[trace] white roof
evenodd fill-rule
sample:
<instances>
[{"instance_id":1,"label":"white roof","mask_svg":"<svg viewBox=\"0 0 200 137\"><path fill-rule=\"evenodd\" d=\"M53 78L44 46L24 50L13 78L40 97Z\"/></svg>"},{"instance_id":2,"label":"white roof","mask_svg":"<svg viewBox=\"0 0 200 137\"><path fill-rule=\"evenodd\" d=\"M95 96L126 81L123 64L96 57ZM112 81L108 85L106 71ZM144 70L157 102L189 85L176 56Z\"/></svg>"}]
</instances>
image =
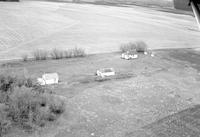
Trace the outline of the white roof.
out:
<instances>
[{"instance_id":1,"label":"white roof","mask_svg":"<svg viewBox=\"0 0 200 137\"><path fill-rule=\"evenodd\" d=\"M56 73L45 73L47 74L43 74L42 77L43 79L47 80L54 79L58 79L58 74Z\"/></svg>"},{"instance_id":2,"label":"white roof","mask_svg":"<svg viewBox=\"0 0 200 137\"><path fill-rule=\"evenodd\" d=\"M106 73L110 72L114 72L114 69L112 68L104 68L100 69L101 72Z\"/></svg>"}]
</instances>

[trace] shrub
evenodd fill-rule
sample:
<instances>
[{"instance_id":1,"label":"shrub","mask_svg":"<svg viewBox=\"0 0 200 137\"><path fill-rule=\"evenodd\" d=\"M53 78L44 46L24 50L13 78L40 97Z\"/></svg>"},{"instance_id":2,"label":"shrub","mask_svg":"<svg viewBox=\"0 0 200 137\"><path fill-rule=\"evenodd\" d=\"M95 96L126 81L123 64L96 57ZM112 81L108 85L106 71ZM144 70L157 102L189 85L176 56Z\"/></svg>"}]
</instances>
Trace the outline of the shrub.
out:
<instances>
[{"instance_id":1,"label":"shrub","mask_svg":"<svg viewBox=\"0 0 200 137\"><path fill-rule=\"evenodd\" d=\"M8 76L4 75L0 75L0 91L4 92L11 91L14 87L14 85L17 81L17 77L14 76L14 77L7 75Z\"/></svg>"},{"instance_id":2,"label":"shrub","mask_svg":"<svg viewBox=\"0 0 200 137\"><path fill-rule=\"evenodd\" d=\"M52 59L61 59L65 56L64 55L63 51L57 49L53 49L50 54L51 54Z\"/></svg>"},{"instance_id":3,"label":"shrub","mask_svg":"<svg viewBox=\"0 0 200 137\"><path fill-rule=\"evenodd\" d=\"M38 106L40 106L36 103L39 103L37 96L30 88L21 87L23 88L16 88L14 92L10 95L9 108L9 117L11 117L13 121L19 124L22 124L28 122L33 122L34 116L38 114Z\"/></svg>"},{"instance_id":4,"label":"shrub","mask_svg":"<svg viewBox=\"0 0 200 137\"><path fill-rule=\"evenodd\" d=\"M7 75L3 74L5 75L0 75L0 91L5 92L14 90L12 89L17 86L18 87L24 86L28 87L32 87L36 84L32 78L26 78L21 76L21 77Z\"/></svg>"},{"instance_id":5,"label":"shrub","mask_svg":"<svg viewBox=\"0 0 200 137\"><path fill-rule=\"evenodd\" d=\"M138 52L147 52L148 51L148 47L146 43L142 41L137 41L133 43L131 42L130 42L126 44L122 44L120 47L121 52L133 52L131 53Z\"/></svg>"},{"instance_id":6,"label":"shrub","mask_svg":"<svg viewBox=\"0 0 200 137\"><path fill-rule=\"evenodd\" d=\"M0 137L1 137L5 134L7 133L11 126L11 122L8 120L6 116L7 116L7 115L4 109L5 107L5 105L4 104L0 104Z\"/></svg>"},{"instance_id":7,"label":"shrub","mask_svg":"<svg viewBox=\"0 0 200 137\"><path fill-rule=\"evenodd\" d=\"M69 49L69 50L64 51L64 57L67 58L72 58L73 56L73 50Z\"/></svg>"},{"instance_id":8,"label":"shrub","mask_svg":"<svg viewBox=\"0 0 200 137\"><path fill-rule=\"evenodd\" d=\"M122 44L120 47L121 52L134 51L136 50L136 43L130 42L125 44Z\"/></svg>"},{"instance_id":9,"label":"shrub","mask_svg":"<svg viewBox=\"0 0 200 137\"><path fill-rule=\"evenodd\" d=\"M65 110L65 108L64 101L58 98L59 97L53 97L52 95L51 100L49 100L49 106L50 112L56 115L62 114Z\"/></svg>"},{"instance_id":10,"label":"shrub","mask_svg":"<svg viewBox=\"0 0 200 137\"><path fill-rule=\"evenodd\" d=\"M72 49L73 57L82 57L86 56L85 50L84 49L75 47L76 48Z\"/></svg>"},{"instance_id":11,"label":"shrub","mask_svg":"<svg viewBox=\"0 0 200 137\"><path fill-rule=\"evenodd\" d=\"M148 47L146 43L142 41L137 41L136 44L136 51L139 52L147 52Z\"/></svg>"},{"instance_id":12,"label":"shrub","mask_svg":"<svg viewBox=\"0 0 200 137\"><path fill-rule=\"evenodd\" d=\"M27 78L20 76L22 77L16 76L12 76L3 74L1 75L0 76L0 103L8 103L9 98L13 91L15 87L20 87L24 86L30 88L32 88L36 86L36 82L31 78ZM41 85L37 85L38 87Z\"/></svg>"},{"instance_id":13,"label":"shrub","mask_svg":"<svg viewBox=\"0 0 200 137\"><path fill-rule=\"evenodd\" d=\"M66 58L81 57L87 56L86 55L85 50L84 49L75 47L74 49L71 49L64 51L63 56Z\"/></svg>"},{"instance_id":14,"label":"shrub","mask_svg":"<svg viewBox=\"0 0 200 137\"><path fill-rule=\"evenodd\" d=\"M29 88L23 87L21 88L16 88L14 92L10 97L9 110L9 117L11 117L14 122L20 125L26 125L26 127L30 127L32 128L36 126L44 126L47 120L48 121L53 121L57 119L59 115L63 113L65 109L64 108L64 102L58 99L51 95L47 94L41 94Z\"/></svg>"},{"instance_id":15,"label":"shrub","mask_svg":"<svg viewBox=\"0 0 200 137\"><path fill-rule=\"evenodd\" d=\"M29 55L25 54L23 55L22 56L22 60L24 61L28 61L28 56Z\"/></svg>"},{"instance_id":16,"label":"shrub","mask_svg":"<svg viewBox=\"0 0 200 137\"><path fill-rule=\"evenodd\" d=\"M33 87L35 87L33 86L37 83L35 82L34 81L32 78L18 77L17 78L15 85L18 87L23 87L21 86L30 87L28 88Z\"/></svg>"},{"instance_id":17,"label":"shrub","mask_svg":"<svg viewBox=\"0 0 200 137\"><path fill-rule=\"evenodd\" d=\"M17 80L16 81L16 77L15 77L0 75L0 103L7 103L9 100L9 96L13 90L14 88L14 86Z\"/></svg>"},{"instance_id":18,"label":"shrub","mask_svg":"<svg viewBox=\"0 0 200 137\"><path fill-rule=\"evenodd\" d=\"M48 56L48 52L44 50L35 50L33 53L33 55L36 61L37 60L46 60Z\"/></svg>"}]
</instances>

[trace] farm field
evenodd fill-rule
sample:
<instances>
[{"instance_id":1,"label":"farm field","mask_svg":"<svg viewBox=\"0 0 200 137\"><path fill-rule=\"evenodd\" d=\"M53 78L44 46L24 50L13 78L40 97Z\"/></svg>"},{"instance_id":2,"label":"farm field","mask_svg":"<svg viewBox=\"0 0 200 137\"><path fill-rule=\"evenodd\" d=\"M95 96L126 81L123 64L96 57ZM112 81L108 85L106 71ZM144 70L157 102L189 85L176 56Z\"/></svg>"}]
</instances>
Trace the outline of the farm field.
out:
<instances>
[{"instance_id":1,"label":"farm field","mask_svg":"<svg viewBox=\"0 0 200 137\"><path fill-rule=\"evenodd\" d=\"M1 63L0 70L1 73L6 72L10 74L25 75L35 78L40 77L43 73L56 72L60 75L60 81L58 85L49 86L56 95L60 96L66 100L66 112L55 122L51 123L47 126L33 133L23 132L17 129L13 129L4 137L94 137L147 137L151 136L156 137L160 137L160 135L167 137L175 136L184 137L184 135L196 137L200 134L198 127L199 116L200 110L198 105L200 102L200 96L199 92L200 86L200 75L199 52L187 49L176 50L159 50L155 51L155 58L148 55L139 54L139 58L134 60L122 60L119 53L107 53L95 55L90 55L84 58L79 58L55 60L20 62ZM113 67L116 72L116 76L101 81L94 75L97 69L101 68Z\"/></svg>"},{"instance_id":2,"label":"farm field","mask_svg":"<svg viewBox=\"0 0 200 137\"><path fill-rule=\"evenodd\" d=\"M39 49L51 50L52 48L65 49L76 47L80 47L85 49L87 53L101 53L118 51L119 44L137 40L144 40L152 49L169 48L188 48L199 47L200 39L199 40L200 34L195 19L191 15L177 14L156 10L156 8L149 8L136 6L122 7L118 7L102 5L81 4L50 2L34 1L22 1L19 3L0 3L0 59L2 60L20 58L24 54L31 56L34 50Z\"/></svg>"}]
</instances>

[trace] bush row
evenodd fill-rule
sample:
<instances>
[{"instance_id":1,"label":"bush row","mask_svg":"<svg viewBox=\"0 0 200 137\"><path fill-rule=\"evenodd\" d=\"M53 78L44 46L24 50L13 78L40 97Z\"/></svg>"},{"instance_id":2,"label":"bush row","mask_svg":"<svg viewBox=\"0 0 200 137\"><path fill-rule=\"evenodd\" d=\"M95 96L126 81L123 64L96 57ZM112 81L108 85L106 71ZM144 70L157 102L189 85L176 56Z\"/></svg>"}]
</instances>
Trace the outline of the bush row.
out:
<instances>
[{"instance_id":1,"label":"bush row","mask_svg":"<svg viewBox=\"0 0 200 137\"><path fill-rule=\"evenodd\" d=\"M135 42L131 42L123 44L120 46L120 51L123 52L147 52L148 48L147 44L145 42L141 41L137 41Z\"/></svg>"},{"instance_id":2,"label":"bush row","mask_svg":"<svg viewBox=\"0 0 200 137\"><path fill-rule=\"evenodd\" d=\"M33 58L36 60L45 60L49 58L54 59L70 58L78 57L82 57L86 56L85 50L84 49L75 47L75 48L67 50L61 50L54 48L56 49L53 49L49 52L45 50L41 50L39 49L34 51L33 54ZM23 62L24 61L28 61L28 56L29 55L26 54L22 55Z\"/></svg>"}]
</instances>

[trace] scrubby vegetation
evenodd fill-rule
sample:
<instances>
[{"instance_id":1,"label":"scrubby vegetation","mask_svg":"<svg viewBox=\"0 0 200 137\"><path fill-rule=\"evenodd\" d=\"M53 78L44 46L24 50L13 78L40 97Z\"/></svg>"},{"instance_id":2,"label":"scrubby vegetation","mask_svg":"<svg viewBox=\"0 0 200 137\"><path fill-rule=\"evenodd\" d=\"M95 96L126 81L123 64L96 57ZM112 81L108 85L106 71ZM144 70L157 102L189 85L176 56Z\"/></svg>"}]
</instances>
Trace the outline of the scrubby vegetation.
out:
<instances>
[{"instance_id":1,"label":"scrubby vegetation","mask_svg":"<svg viewBox=\"0 0 200 137\"><path fill-rule=\"evenodd\" d=\"M42 127L46 125L45 124L49 122L54 121L65 111L65 108L64 101L55 96L42 87L38 85L30 78L23 78L15 77L7 75L0 75L0 137L8 131L11 127L16 126L17 126L25 130L32 131L38 128L38 127Z\"/></svg>"},{"instance_id":2,"label":"scrubby vegetation","mask_svg":"<svg viewBox=\"0 0 200 137\"><path fill-rule=\"evenodd\" d=\"M123 43L120 47L120 51L123 52L134 52L132 53L137 52L147 52L148 48L147 44L145 42L141 41L137 41L135 42L131 42L124 44Z\"/></svg>"}]
</instances>

